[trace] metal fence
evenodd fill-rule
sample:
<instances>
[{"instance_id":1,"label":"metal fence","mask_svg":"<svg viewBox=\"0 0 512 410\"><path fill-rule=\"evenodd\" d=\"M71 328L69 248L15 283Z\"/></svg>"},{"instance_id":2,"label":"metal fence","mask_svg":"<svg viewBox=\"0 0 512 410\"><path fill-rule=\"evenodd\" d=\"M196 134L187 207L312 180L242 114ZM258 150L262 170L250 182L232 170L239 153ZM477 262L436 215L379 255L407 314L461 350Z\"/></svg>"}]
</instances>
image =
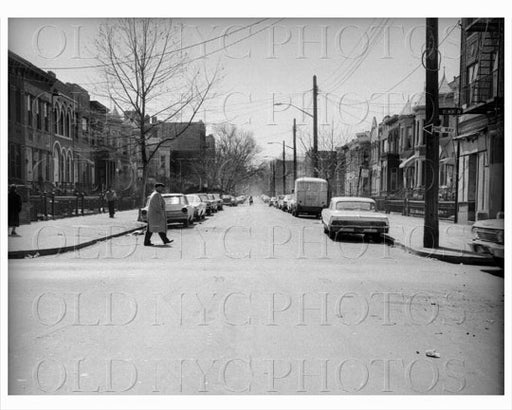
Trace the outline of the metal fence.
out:
<instances>
[{"instance_id":1,"label":"metal fence","mask_svg":"<svg viewBox=\"0 0 512 410\"><path fill-rule=\"evenodd\" d=\"M80 195L58 196L50 194L43 194L39 195L30 195L29 199L30 203L30 220L33 221L63 218L73 216L88 215L106 212L108 211L107 201L102 197L98 195L94 196ZM137 199L130 197L118 198L115 202L115 207L118 211L133 209L137 208Z\"/></svg>"},{"instance_id":2,"label":"metal fence","mask_svg":"<svg viewBox=\"0 0 512 410\"><path fill-rule=\"evenodd\" d=\"M392 200L379 198L375 198L377 204L377 208L379 211L388 213L393 212L408 216L424 216L425 206L424 201L398 199ZM455 201L439 201L438 206L438 212L439 218L446 219L452 219L455 215Z\"/></svg>"}]
</instances>

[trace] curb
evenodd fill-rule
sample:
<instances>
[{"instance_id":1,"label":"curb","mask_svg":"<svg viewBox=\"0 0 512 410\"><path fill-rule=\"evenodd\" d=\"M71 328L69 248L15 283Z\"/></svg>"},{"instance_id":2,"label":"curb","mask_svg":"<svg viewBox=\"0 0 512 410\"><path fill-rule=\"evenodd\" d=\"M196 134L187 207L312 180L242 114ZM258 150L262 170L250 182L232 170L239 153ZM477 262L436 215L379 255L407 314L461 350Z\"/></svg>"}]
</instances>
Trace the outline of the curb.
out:
<instances>
[{"instance_id":1,"label":"curb","mask_svg":"<svg viewBox=\"0 0 512 410\"><path fill-rule=\"evenodd\" d=\"M483 256L467 252L461 250L459 255L451 254L447 254L443 251L439 252L435 250L431 251L425 251L408 246L388 235L385 235L386 239L392 242L394 246L396 246L405 250L412 254L422 257L431 258L454 264L462 264L482 266L494 266L496 263L492 256Z\"/></svg>"},{"instance_id":2,"label":"curb","mask_svg":"<svg viewBox=\"0 0 512 410\"><path fill-rule=\"evenodd\" d=\"M84 248L109 239L125 235L130 233L141 229L145 227L144 225L138 227L129 229L118 233L98 238L85 242L68 246L57 248L49 248L37 250L24 250L14 251L8 252L8 259L23 259L27 257L46 256L59 254L67 252L73 251Z\"/></svg>"}]
</instances>

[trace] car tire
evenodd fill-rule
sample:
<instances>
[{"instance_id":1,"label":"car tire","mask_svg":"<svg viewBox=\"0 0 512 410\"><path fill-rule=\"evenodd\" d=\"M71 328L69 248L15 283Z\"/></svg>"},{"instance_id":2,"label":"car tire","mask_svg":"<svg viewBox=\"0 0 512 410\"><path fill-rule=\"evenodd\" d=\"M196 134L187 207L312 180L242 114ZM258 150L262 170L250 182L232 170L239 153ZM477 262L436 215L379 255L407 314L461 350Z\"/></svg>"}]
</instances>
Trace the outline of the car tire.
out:
<instances>
[{"instance_id":1,"label":"car tire","mask_svg":"<svg viewBox=\"0 0 512 410\"><path fill-rule=\"evenodd\" d=\"M382 242L383 238L381 234L372 234L371 237L371 239L373 242L380 243Z\"/></svg>"},{"instance_id":2,"label":"car tire","mask_svg":"<svg viewBox=\"0 0 512 410\"><path fill-rule=\"evenodd\" d=\"M336 232L332 230L328 229L328 234L329 238L333 240L334 242L336 239Z\"/></svg>"}]
</instances>

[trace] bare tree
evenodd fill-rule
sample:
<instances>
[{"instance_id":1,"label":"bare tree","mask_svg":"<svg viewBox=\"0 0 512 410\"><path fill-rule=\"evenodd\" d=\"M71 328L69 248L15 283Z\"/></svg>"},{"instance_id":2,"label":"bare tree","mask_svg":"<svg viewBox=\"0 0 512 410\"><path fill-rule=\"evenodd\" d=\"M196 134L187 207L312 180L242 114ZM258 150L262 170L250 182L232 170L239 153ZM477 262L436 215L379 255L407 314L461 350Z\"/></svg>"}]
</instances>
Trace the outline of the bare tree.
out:
<instances>
[{"instance_id":1,"label":"bare tree","mask_svg":"<svg viewBox=\"0 0 512 410\"><path fill-rule=\"evenodd\" d=\"M149 164L161 146L178 137L185 132L208 97L217 78L218 69L209 77L205 70L200 70L180 48L178 28L168 19L120 19L110 20L101 26L97 41L98 57L104 68L104 73L108 86L108 96L122 112L128 111L138 131L131 141L137 149L142 170L142 182L140 194L141 205L145 199ZM178 121L186 123L174 135L154 137L154 128L158 126L150 120L157 116L163 121Z\"/></svg>"},{"instance_id":2,"label":"bare tree","mask_svg":"<svg viewBox=\"0 0 512 410\"><path fill-rule=\"evenodd\" d=\"M323 129L319 132L318 143L318 148L317 175L321 178L328 180L331 186L333 177L336 176L339 170L345 165L344 162L339 160L337 153L337 148L343 146L346 142L341 133L334 131L334 127L332 125L330 130ZM306 154L306 160L310 162L312 167L313 162L311 159L313 143L312 138L310 134L305 134L299 133L298 138L299 142Z\"/></svg>"},{"instance_id":3,"label":"bare tree","mask_svg":"<svg viewBox=\"0 0 512 410\"><path fill-rule=\"evenodd\" d=\"M257 144L252 133L242 130L231 124L221 124L215 128L216 142L215 157L212 166L209 170L213 185L223 192L234 192L240 185L245 183L263 170L263 164L256 164L256 156L261 150Z\"/></svg>"}]
</instances>

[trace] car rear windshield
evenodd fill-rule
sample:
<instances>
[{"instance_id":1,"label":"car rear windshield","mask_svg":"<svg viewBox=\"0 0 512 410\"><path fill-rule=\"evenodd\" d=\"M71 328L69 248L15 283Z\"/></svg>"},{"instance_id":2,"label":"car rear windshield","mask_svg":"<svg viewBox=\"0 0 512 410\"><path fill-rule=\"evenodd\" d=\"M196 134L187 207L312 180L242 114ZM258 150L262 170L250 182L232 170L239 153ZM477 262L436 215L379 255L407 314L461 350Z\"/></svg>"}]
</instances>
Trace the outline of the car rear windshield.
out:
<instances>
[{"instance_id":1,"label":"car rear windshield","mask_svg":"<svg viewBox=\"0 0 512 410\"><path fill-rule=\"evenodd\" d=\"M375 204L369 202L349 201L341 201L336 203L336 210L359 210L370 211L375 210Z\"/></svg>"},{"instance_id":2,"label":"car rear windshield","mask_svg":"<svg viewBox=\"0 0 512 410\"><path fill-rule=\"evenodd\" d=\"M184 197L180 196L172 196L170 197L164 197L166 204L183 204L184 202Z\"/></svg>"},{"instance_id":3,"label":"car rear windshield","mask_svg":"<svg viewBox=\"0 0 512 410\"><path fill-rule=\"evenodd\" d=\"M200 200L198 196L196 195L187 195L187 199L191 202L200 202Z\"/></svg>"}]
</instances>

